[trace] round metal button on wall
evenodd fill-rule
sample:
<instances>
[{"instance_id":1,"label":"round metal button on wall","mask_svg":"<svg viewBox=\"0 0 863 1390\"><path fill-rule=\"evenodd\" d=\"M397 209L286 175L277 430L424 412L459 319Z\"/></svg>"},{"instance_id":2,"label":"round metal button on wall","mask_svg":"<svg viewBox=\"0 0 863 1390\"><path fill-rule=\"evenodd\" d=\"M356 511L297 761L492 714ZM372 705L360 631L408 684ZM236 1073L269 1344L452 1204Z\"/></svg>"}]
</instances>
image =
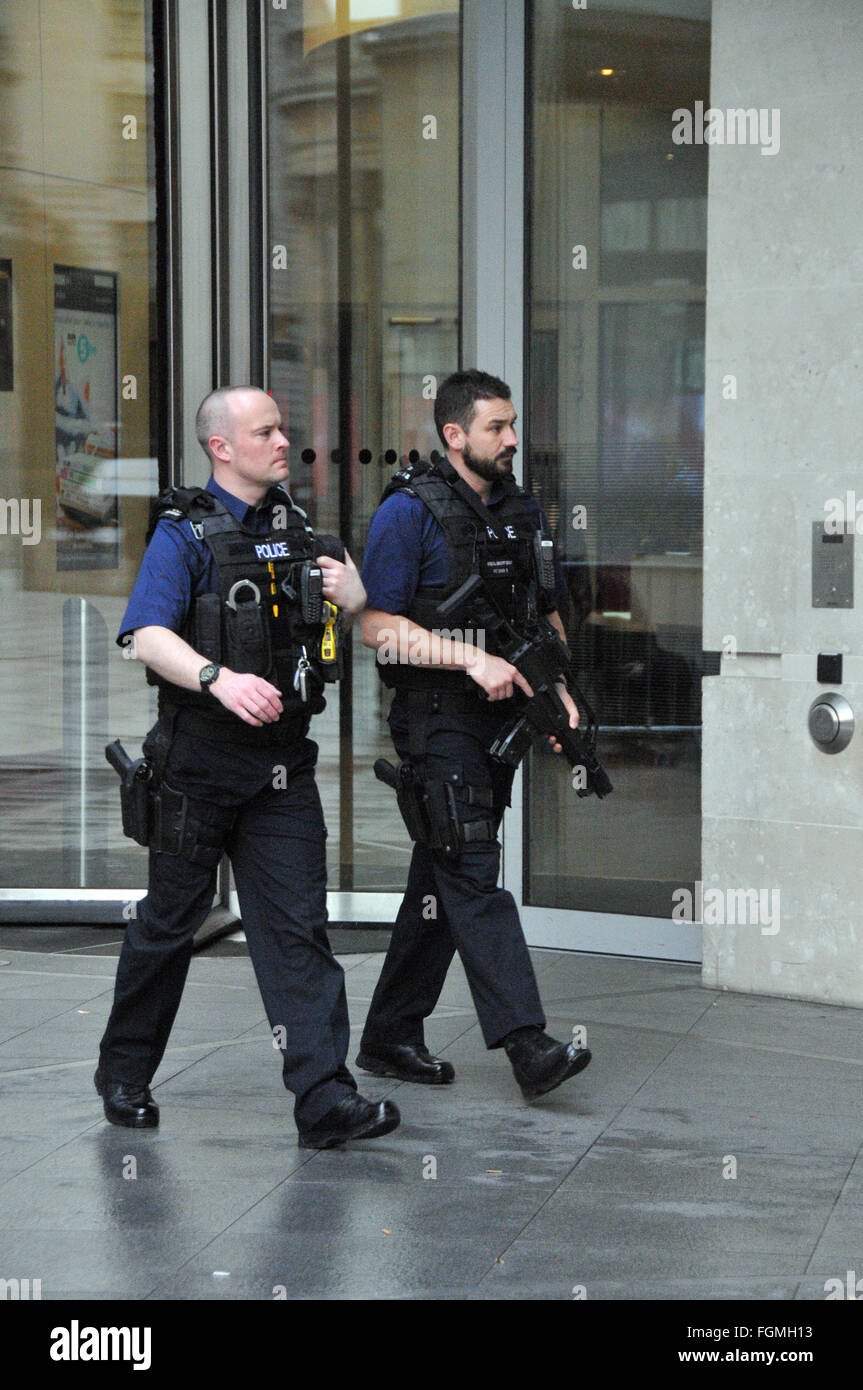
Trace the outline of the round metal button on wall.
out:
<instances>
[{"instance_id":1,"label":"round metal button on wall","mask_svg":"<svg viewBox=\"0 0 863 1390\"><path fill-rule=\"evenodd\" d=\"M809 707L808 722L809 731L817 747L823 752L833 754L843 750L850 742L854 729L854 714L848 702L841 694L833 692L818 695Z\"/></svg>"}]
</instances>

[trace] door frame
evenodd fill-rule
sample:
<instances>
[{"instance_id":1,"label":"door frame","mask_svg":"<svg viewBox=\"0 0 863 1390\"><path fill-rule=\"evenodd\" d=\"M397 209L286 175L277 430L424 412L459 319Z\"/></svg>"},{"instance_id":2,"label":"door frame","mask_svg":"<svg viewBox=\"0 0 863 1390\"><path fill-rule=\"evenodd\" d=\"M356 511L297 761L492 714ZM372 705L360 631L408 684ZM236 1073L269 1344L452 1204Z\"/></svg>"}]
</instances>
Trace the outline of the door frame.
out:
<instances>
[{"instance_id":1,"label":"door frame","mask_svg":"<svg viewBox=\"0 0 863 1390\"><path fill-rule=\"evenodd\" d=\"M528 402L525 397L526 372L525 297L529 289L527 253L527 157L526 140L529 92L528 0L464 0L462 198L462 362L498 374L510 384L519 414L521 439L529 437ZM524 900L525 857L524 774L519 769L513 785L512 805L502 823L502 881L516 901L529 945L544 948L693 962L701 961L701 925L659 918L525 905ZM516 477L523 482L523 455L516 455ZM489 217L488 209L502 212L500 217Z\"/></svg>"}]
</instances>

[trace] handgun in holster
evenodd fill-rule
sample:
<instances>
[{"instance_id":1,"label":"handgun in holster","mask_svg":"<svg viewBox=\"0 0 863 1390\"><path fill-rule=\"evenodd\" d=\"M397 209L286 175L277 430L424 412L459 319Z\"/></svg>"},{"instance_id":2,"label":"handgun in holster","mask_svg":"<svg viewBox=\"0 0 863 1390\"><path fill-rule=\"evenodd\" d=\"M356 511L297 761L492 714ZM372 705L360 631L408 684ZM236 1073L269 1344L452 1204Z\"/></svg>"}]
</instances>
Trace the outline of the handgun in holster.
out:
<instances>
[{"instance_id":1,"label":"handgun in holster","mask_svg":"<svg viewBox=\"0 0 863 1390\"><path fill-rule=\"evenodd\" d=\"M121 784L120 788L123 831L124 835L145 846L149 844L152 830L150 814L150 786L152 775L151 765L146 758L130 759L119 739L106 747L105 754L108 761L120 777Z\"/></svg>"},{"instance_id":2,"label":"handgun in holster","mask_svg":"<svg viewBox=\"0 0 863 1390\"><path fill-rule=\"evenodd\" d=\"M124 835L155 851L180 857L207 867L215 867L221 858L224 840L232 820L232 813L226 808L199 801L194 801L155 777L152 763L145 757L132 761L118 739L105 748L106 758L121 778L121 808Z\"/></svg>"},{"instance_id":3,"label":"handgun in holster","mask_svg":"<svg viewBox=\"0 0 863 1390\"><path fill-rule=\"evenodd\" d=\"M438 780L424 781L410 762L402 761L397 768L384 759L378 759L373 767L376 777L396 791L399 809L411 840L453 856L459 854L463 839L453 786Z\"/></svg>"}]
</instances>

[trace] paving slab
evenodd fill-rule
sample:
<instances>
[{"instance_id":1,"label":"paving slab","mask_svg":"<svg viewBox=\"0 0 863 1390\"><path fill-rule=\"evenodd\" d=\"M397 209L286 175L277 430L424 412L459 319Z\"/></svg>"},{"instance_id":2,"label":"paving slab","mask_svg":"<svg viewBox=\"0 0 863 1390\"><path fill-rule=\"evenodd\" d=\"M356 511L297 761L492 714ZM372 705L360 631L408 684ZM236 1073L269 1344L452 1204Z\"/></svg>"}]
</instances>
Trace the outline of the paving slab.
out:
<instances>
[{"instance_id":1,"label":"paving slab","mask_svg":"<svg viewBox=\"0 0 863 1390\"><path fill-rule=\"evenodd\" d=\"M311 1241L304 1232L240 1234L233 1230L206 1247L172 1277L159 1284L149 1295L152 1299L188 1300L243 1299L271 1301L275 1298L359 1300L437 1298L464 1299L482 1276L495 1256L473 1239L442 1239L432 1232L412 1233L379 1225L337 1235L319 1231Z\"/></svg>"},{"instance_id":2,"label":"paving slab","mask_svg":"<svg viewBox=\"0 0 863 1390\"><path fill-rule=\"evenodd\" d=\"M703 990L689 965L532 951L552 1033L567 1038L574 1023L584 1025L595 1057L586 1071L542 1100L525 1102L503 1051L485 1049L460 961L454 961L426 1040L457 1067L454 1086L426 1087L356 1073L364 1095L395 1098L404 1118L400 1129L375 1141L326 1152L301 1151L250 962L242 956L194 960L178 1020L153 1086L163 1114L157 1131L125 1131L106 1124L91 1078L113 991L115 961L105 955L3 950L0 947L0 1079L4 1125L0 1146L0 1224L4 1266L43 1282L43 1299L329 1299L574 1300L583 1285L589 1300L824 1299L826 1281L863 1269L863 1012ZM351 1066L383 956L344 955L352 1027Z\"/></svg>"}]
</instances>

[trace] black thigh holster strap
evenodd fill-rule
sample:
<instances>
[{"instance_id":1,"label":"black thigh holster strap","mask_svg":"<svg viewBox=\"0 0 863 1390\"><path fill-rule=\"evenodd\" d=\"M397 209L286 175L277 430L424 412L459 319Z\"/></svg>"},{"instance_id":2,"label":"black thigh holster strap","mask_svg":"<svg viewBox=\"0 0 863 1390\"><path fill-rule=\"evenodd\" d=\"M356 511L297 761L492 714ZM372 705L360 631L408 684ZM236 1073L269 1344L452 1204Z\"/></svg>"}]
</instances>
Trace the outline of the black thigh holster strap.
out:
<instances>
[{"instance_id":1,"label":"black thigh holster strap","mask_svg":"<svg viewBox=\"0 0 863 1390\"><path fill-rule=\"evenodd\" d=\"M205 867L214 867L219 863L228 833L233 823L234 814L230 809L193 799L163 783L151 793L152 828L149 846L154 851L177 856Z\"/></svg>"},{"instance_id":2,"label":"black thigh holster strap","mask_svg":"<svg viewBox=\"0 0 863 1390\"><path fill-rule=\"evenodd\" d=\"M463 843L470 843L480 841L492 841L496 839L497 829L495 821L489 817L466 822L460 814L459 819L460 836ZM457 804L479 806L493 811L493 794L491 788L474 786L462 783L454 788L453 795Z\"/></svg>"},{"instance_id":3,"label":"black thigh holster strap","mask_svg":"<svg viewBox=\"0 0 863 1390\"><path fill-rule=\"evenodd\" d=\"M462 785L454 786L452 781L428 779L423 784L431 832L430 847L443 850L446 854L457 855L465 844L480 841L490 841L496 839L496 826L493 820L485 818L466 822L461 813L461 807L468 804L492 808L492 794L490 789Z\"/></svg>"},{"instance_id":4,"label":"black thigh holster strap","mask_svg":"<svg viewBox=\"0 0 863 1390\"><path fill-rule=\"evenodd\" d=\"M454 792L456 800L472 805L478 805L487 809L493 809L493 794L491 788L482 788L465 784L455 785Z\"/></svg>"},{"instance_id":5,"label":"black thigh holster strap","mask_svg":"<svg viewBox=\"0 0 863 1390\"><path fill-rule=\"evenodd\" d=\"M423 779L410 761L404 761L385 779L396 788L399 808L411 839L434 850L456 857L464 844L496 839L496 823L490 818L466 822L460 812L462 806L468 804L492 808L492 789L453 784L451 780Z\"/></svg>"},{"instance_id":6,"label":"black thigh holster strap","mask_svg":"<svg viewBox=\"0 0 863 1390\"><path fill-rule=\"evenodd\" d=\"M497 832L495 825L492 821L484 819L480 821L461 823L461 836L464 843L470 843L480 841L495 841Z\"/></svg>"}]
</instances>

